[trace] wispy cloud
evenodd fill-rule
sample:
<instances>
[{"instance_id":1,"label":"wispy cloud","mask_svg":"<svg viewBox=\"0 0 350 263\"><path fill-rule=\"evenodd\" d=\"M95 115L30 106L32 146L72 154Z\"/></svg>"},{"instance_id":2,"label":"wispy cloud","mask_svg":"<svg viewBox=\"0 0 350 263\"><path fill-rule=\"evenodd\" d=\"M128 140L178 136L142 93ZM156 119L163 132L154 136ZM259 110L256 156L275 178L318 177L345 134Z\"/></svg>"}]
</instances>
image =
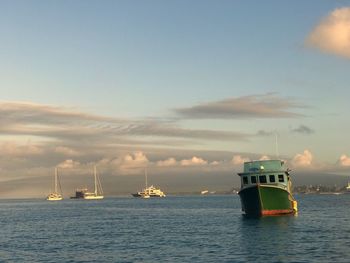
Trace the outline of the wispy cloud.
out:
<instances>
[{"instance_id":1,"label":"wispy cloud","mask_svg":"<svg viewBox=\"0 0 350 263\"><path fill-rule=\"evenodd\" d=\"M306 134L311 134L315 133L315 131L309 127L304 125L300 125L299 127L291 129L293 130L291 131L295 133Z\"/></svg>"},{"instance_id":2,"label":"wispy cloud","mask_svg":"<svg viewBox=\"0 0 350 263\"><path fill-rule=\"evenodd\" d=\"M58 146L53 150L57 153L61 154L65 156L79 156L81 153L74 149L69 147L62 146Z\"/></svg>"},{"instance_id":3,"label":"wispy cloud","mask_svg":"<svg viewBox=\"0 0 350 263\"><path fill-rule=\"evenodd\" d=\"M322 51L329 53L335 54L350 59L350 7L343 7L333 11L319 23L307 37L305 42L307 46L316 48Z\"/></svg>"},{"instance_id":4,"label":"wispy cloud","mask_svg":"<svg viewBox=\"0 0 350 263\"><path fill-rule=\"evenodd\" d=\"M157 138L165 142L164 138L219 140L247 140L250 135L242 133L229 131L203 130L188 129L177 126L177 123L166 121L134 120L112 118L85 113L67 108L21 102L2 102L0 105L0 134L4 135L33 136L66 142L86 142L90 143L113 142L119 142L124 143L127 141L131 143L136 139L138 144L142 144L141 137L148 137ZM145 144L149 143L149 140L144 140Z\"/></svg>"},{"instance_id":5,"label":"wispy cloud","mask_svg":"<svg viewBox=\"0 0 350 263\"><path fill-rule=\"evenodd\" d=\"M28 142L23 145L17 143L13 141L7 141L5 142L0 144L0 150L2 155L14 157L26 156L41 155L45 152L43 148L39 145L34 144L30 142Z\"/></svg>"},{"instance_id":6,"label":"wispy cloud","mask_svg":"<svg viewBox=\"0 0 350 263\"><path fill-rule=\"evenodd\" d=\"M272 131L259 130L257 133L257 136L271 136L276 134L276 132Z\"/></svg>"},{"instance_id":7,"label":"wispy cloud","mask_svg":"<svg viewBox=\"0 0 350 263\"><path fill-rule=\"evenodd\" d=\"M296 110L305 107L298 103L293 99L280 97L272 93L268 94L247 96L235 98L231 98L213 102L204 103L186 108L175 109L176 113L183 117L191 119L233 119L256 118L284 118L301 117L303 115L294 111Z\"/></svg>"},{"instance_id":8,"label":"wispy cloud","mask_svg":"<svg viewBox=\"0 0 350 263\"><path fill-rule=\"evenodd\" d=\"M151 122L149 123L145 123L128 127L129 128L125 130L125 134L133 135L148 136L159 136L172 137L183 138L198 139L221 140L247 140L250 136L250 135L243 133L228 131L205 130L201 129L189 129L178 127L173 124L163 123Z\"/></svg>"}]
</instances>

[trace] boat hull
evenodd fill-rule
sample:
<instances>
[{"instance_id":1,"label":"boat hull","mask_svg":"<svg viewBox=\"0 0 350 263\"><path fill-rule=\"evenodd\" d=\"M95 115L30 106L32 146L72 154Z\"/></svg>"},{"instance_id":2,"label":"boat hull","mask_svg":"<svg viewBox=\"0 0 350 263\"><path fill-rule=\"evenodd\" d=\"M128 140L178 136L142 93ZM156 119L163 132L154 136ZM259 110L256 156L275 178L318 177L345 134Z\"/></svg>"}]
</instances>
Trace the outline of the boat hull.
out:
<instances>
[{"instance_id":1,"label":"boat hull","mask_svg":"<svg viewBox=\"0 0 350 263\"><path fill-rule=\"evenodd\" d=\"M260 184L242 189L239 193L240 199L241 199L242 209L247 215L257 216L274 215L291 214L295 212L294 206L294 202L295 202L290 193L286 190L276 186L266 185L258 185Z\"/></svg>"},{"instance_id":2,"label":"boat hull","mask_svg":"<svg viewBox=\"0 0 350 263\"><path fill-rule=\"evenodd\" d=\"M48 201L58 201L63 200L63 199L62 195L61 195L57 193L52 193L48 195L46 199Z\"/></svg>"},{"instance_id":3,"label":"boat hull","mask_svg":"<svg viewBox=\"0 0 350 263\"><path fill-rule=\"evenodd\" d=\"M84 196L84 199L87 200L99 200L104 199L104 196Z\"/></svg>"},{"instance_id":4,"label":"boat hull","mask_svg":"<svg viewBox=\"0 0 350 263\"><path fill-rule=\"evenodd\" d=\"M145 198L145 195L143 194L133 193L135 194L130 194L134 197L143 198ZM164 195L154 195L150 194L152 195L147 195L151 198L162 198L166 196ZM146 198L148 198L147 196Z\"/></svg>"},{"instance_id":5,"label":"boat hull","mask_svg":"<svg viewBox=\"0 0 350 263\"><path fill-rule=\"evenodd\" d=\"M62 197L58 197L54 198L49 197L45 200L50 201L60 201L64 199Z\"/></svg>"}]
</instances>

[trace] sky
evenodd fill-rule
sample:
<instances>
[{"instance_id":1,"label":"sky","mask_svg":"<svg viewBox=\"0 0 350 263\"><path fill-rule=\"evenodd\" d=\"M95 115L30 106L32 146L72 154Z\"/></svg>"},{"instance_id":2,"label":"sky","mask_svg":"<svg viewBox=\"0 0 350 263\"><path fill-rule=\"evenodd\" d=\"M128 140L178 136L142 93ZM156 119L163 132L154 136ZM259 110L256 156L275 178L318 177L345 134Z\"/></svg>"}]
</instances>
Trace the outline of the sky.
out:
<instances>
[{"instance_id":1,"label":"sky","mask_svg":"<svg viewBox=\"0 0 350 263\"><path fill-rule=\"evenodd\" d=\"M0 197L40 196L49 191L50 183L55 167L59 167L68 194L76 187L89 182L93 165L97 166L112 196L142 187L143 171L146 166L154 184L162 184L168 192L198 191L203 188L226 189L238 185L238 175L244 161L264 159L283 159L298 177L297 185L304 183L301 175L310 176L316 174L329 175L331 183L333 175L343 175L345 184L350 173L350 143L347 139L349 130L350 94L350 1L315 0L311 1L215 1L211 0L147 1L0 1L0 183Z\"/></svg>"}]
</instances>

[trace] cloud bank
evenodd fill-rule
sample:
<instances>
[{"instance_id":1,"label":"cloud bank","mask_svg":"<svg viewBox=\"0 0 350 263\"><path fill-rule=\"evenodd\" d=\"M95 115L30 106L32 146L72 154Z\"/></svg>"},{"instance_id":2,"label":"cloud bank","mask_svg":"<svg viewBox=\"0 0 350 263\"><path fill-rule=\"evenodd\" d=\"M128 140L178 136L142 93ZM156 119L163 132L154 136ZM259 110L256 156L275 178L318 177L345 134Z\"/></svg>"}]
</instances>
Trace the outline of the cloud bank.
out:
<instances>
[{"instance_id":1,"label":"cloud bank","mask_svg":"<svg viewBox=\"0 0 350 263\"><path fill-rule=\"evenodd\" d=\"M304 116L293 111L295 110L304 107L293 100L294 99L279 97L275 94L265 94L263 95L258 95L246 96L235 98L231 98L214 102L203 103L192 107L175 109L177 110L174 111L182 117L190 119L238 119L249 118L247 119L256 118L294 118Z\"/></svg>"},{"instance_id":2,"label":"cloud bank","mask_svg":"<svg viewBox=\"0 0 350 263\"><path fill-rule=\"evenodd\" d=\"M313 30L306 39L305 44L310 47L316 48L324 52L330 53L350 59L350 8L347 7L337 9L332 12L319 23Z\"/></svg>"}]
</instances>

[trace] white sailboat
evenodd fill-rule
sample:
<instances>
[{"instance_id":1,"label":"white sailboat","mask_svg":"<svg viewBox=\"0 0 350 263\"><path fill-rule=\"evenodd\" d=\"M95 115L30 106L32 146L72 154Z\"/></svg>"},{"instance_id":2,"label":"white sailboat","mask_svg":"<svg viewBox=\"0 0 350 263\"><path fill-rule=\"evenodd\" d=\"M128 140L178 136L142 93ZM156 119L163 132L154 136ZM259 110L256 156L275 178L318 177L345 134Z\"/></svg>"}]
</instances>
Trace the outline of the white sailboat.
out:
<instances>
[{"instance_id":1,"label":"white sailboat","mask_svg":"<svg viewBox=\"0 0 350 263\"><path fill-rule=\"evenodd\" d=\"M102 199L104 198L103 193L102 186L98 175L97 172L96 166L94 166L94 192L85 192L84 195L84 199L89 200L95 200Z\"/></svg>"},{"instance_id":2,"label":"white sailboat","mask_svg":"<svg viewBox=\"0 0 350 263\"><path fill-rule=\"evenodd\" d=\"M54 192L50 193L47 197L47 200L50 201L59 201L63 199L62 196L61 186L59 182L58 175L58 170L56 166L55 170L54 179ZM58 190L59 187L59 192Z\"/></svg>"}]
</instances>

